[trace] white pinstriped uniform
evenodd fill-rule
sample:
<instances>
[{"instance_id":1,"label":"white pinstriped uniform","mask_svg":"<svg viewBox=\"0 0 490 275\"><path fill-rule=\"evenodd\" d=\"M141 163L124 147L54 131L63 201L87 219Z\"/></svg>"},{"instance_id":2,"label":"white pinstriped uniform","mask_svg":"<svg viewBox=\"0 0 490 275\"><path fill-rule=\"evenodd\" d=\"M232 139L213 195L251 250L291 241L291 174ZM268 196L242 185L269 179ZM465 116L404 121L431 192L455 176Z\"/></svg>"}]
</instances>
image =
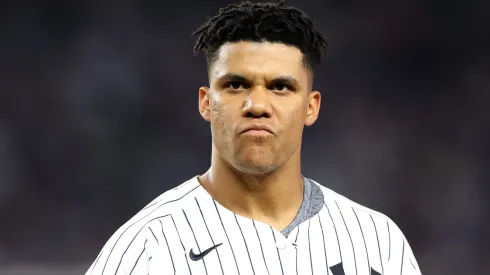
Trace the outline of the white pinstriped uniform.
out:
<instances>
[{"instance_id":1,"label":"white pinstriped uniform","mask_svg":"<svg viewBox=\"0 0 490 275\"><path fill-rule=\"evenodd\" d=\"M417 275L421 274L415 258L406 239L396 224L383 214L364 207L312 181L320 187L323 193L325 204L319 213L299 225L286 237L279 231L266 224L237 215L217 203L198 182L196 177L162 194L116 231L106 244L85 275L127 274L136 275L202 274L211 275L294 275L321 274L344 275ZM196 262L189 257L191 248L196 254L221 243L223 243Z\"/></svg>"}]
</instances>

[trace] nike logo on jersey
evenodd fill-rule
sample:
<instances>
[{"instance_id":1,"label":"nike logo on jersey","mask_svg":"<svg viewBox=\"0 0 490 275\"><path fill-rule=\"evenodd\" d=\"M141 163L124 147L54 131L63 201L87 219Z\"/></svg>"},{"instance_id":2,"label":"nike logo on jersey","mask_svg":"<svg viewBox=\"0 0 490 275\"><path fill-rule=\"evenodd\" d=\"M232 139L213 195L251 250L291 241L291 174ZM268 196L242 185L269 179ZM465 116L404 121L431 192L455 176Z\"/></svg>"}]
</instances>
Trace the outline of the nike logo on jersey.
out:
<instances>
[{"instance_id":1,"label":"nike logo on jersey","mask_svg":"<svg viewBox=\"0 0 490 275\"><path fill-rule=\"evenodd\" d=\"M345 274L342 262L340 263L330 267L330 269L333 275L345 275ZM376 271L371 267L371 275L381 275L380 273Z\"/></svg>"},{"instance_id":2,"label":"nike logo on jersey","mask_svg":"<svg viewBox=\"0 0 490 275\"><path fill-rule=\"evenodd\" d=\"M198 254L195 254L193 251L193 249L190 250L189 255L190 259L194 261L196 261L200 260L209 253L213 250L223 244L221 243L216 245L215 245L209 248Z\"/></svg>"}]
</instances>

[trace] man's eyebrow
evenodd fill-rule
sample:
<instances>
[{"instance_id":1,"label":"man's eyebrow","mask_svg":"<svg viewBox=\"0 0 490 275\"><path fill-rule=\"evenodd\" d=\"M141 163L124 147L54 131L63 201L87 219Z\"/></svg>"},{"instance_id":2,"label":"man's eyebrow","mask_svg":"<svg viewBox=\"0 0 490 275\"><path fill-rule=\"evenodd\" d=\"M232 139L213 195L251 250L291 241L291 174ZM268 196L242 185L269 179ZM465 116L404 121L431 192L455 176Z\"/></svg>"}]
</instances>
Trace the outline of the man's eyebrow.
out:
<instances>
[{"instance_id":1,"label":"man's eyebrow","mask_svg":"<svg viewBox=\"0 0 490 275\"><path fill-rule=\"evenodd\" d=\"M246 77L242 75L235 73L227 73L217 78L218 81L221 82L237 81L240 82L249 82L250 80ZM285 75L286 76L280 76L272 79L270 82L276 84L278 83L292 85L290 86L295 86L299 83L294 77Z\"/></svg>"},{"instance_id":2,"label":"man's eyebrow","mask_svg":"<svg viewBox=\"0 0 490 275\"><path fill-rule=\"evenodd\" d=\"M275 83L277 83L288 84L293 86L298 85L298 81L293 77L289 76L280 76L275 78L270 82Z\"/></svg>"},{"instance_id":3,"label":"man's eyebrow","mask_svg":"<svg viewBox=\"0 0 490 275\"><path fill-rule=\"evenodd\" d=\"M217 78L217 80L221 82L234 81L245 82L249 81L246 77L239 74L233 73L227 73Z\"/></svg>"}]
</instances>

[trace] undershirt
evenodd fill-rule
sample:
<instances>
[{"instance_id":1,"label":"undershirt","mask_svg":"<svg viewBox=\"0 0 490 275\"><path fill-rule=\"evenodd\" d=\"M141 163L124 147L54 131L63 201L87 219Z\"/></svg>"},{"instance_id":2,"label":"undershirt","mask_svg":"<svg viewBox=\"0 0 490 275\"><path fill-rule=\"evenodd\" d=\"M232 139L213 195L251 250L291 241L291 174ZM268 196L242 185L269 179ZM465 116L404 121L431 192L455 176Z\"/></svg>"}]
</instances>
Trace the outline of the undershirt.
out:
<instances>
[{"instance_id":1,"label":"undershirt","mask_svg":"<svg viewBox=\"0 0 490 275\"><path fill-rule=\"evenodd\" d=\"M321 191L320 187L313 183L308 179L304 177L304 196L303 201L298 212L296 216L290 224L280 232L286 237L292 232L292 230L300 224L316 215L323 208L324 202L323 192Z\"/></svg>"}]
</instances>

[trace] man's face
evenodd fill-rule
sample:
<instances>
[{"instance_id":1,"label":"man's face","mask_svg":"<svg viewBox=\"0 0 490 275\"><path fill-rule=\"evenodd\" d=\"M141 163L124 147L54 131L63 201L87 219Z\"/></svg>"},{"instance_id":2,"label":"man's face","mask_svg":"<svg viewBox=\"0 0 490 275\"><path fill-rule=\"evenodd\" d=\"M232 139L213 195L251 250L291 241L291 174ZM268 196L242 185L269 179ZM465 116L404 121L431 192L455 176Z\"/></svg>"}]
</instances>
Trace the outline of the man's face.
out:
<instances>
[{"instance_id":1,"label":"man's face","mask_svg":"<svg viewBox=\"0 0 490 275\"><path fill-rule=\"evenodd\" d=\"M210 121L213 143L220 157L240 171L252 174L264 174L274 171L288 161L295 152L299 156L303 127L314 123L317 118L320 105L320 93L311 91L312 73L302 63L303 54L296 48L277 43L259 42L238 42L224 44L220 49L218 58L212 65L209 72L210 87L201 87L200 92L200 112L205 119Z\"/></svg>"}]
</instances>

